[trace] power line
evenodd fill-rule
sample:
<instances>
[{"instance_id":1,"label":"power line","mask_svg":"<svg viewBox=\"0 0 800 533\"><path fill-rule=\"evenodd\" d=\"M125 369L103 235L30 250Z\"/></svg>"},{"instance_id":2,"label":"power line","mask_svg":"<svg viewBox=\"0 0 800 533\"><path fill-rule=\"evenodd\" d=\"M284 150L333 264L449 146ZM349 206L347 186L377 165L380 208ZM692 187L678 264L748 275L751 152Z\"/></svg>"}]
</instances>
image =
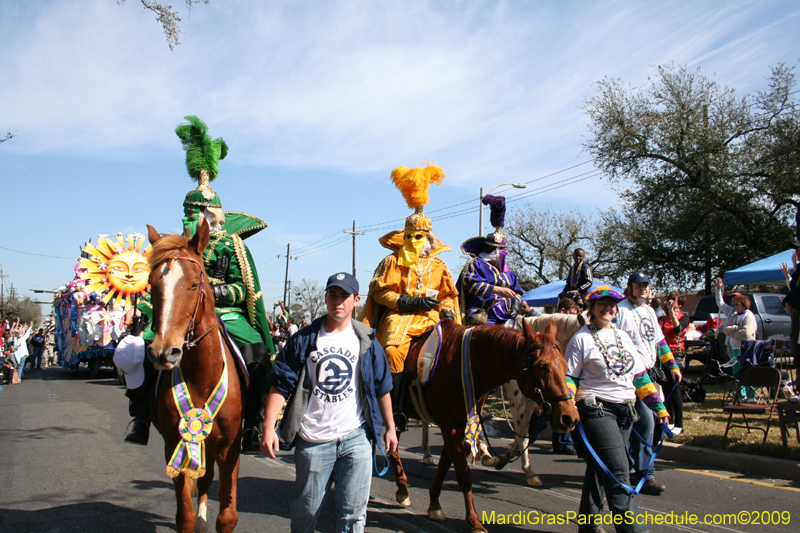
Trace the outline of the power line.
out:
<instances>
[{"instance_id":1,"label":"power line","mask_svg":"<svg viewBox=\"0 0 800 533\"><path fill-rule=\"evenodd\" d=\"M44 257L62 259L76 259L75 257L57 256L35 253L28 252L16 250L0 246L0 249L2 249L13 252L28 255Z\"/></svg>"}]
</instances>

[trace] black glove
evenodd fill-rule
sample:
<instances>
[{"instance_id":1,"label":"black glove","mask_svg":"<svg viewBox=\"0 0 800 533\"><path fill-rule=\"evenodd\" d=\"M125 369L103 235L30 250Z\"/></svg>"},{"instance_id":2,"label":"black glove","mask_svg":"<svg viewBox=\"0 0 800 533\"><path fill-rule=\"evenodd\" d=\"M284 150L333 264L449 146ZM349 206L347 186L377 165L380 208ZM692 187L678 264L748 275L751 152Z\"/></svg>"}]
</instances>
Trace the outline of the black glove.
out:
<instances>
[{"instance_id":1,"label":"black glove","mask_svg":"<svg viewBox=\"0 0 800 533\"><path fill-rule=\"evenodd\" d=\"M223 256L219 256L216 260L213 273L213 278L220 280L227 281L227 274L230 262L229 257Z\"/></svg>"},{"instance_id":2,"label":"black glove","mask_svg":"<svg viewBox=\"0 0 800 533\"><path fill-rule=\"evenodd\" d=\"M217 285L212 285L212 290L216 306L225 306L229 304L230 298L230 292L227 284L219 284ZM217 263L219 264L219 260Z\"/></svg>"},{"instance_id":3,"label":"black glove","mask_svg":"<svg viewBox=\"0 0 800 533\"><path fill-rule=\"evenodd\" d=\"M413 297L406 294L401 294L398 300L398 308L401 312L406 310L415 309L424 311L428 311L437 307L438 305L438 300L434 297Z\"/></svg>"},{"instance_id":4,"label":"black glove","mask_svg":"<svg viewBox=\"0 0 800 533\"><path fill-rule=\"evenodd\" d=\"M448 309L442 309L440 312L440 318L444 319L455 320L455 316L452 310Z\"/></svg>"},{"instance_id":5,"label":"black glove","mask_svg":"<svg viewBox=\"0 0 800 533\"><path fill-rule=\"evenodd\" d=\"M510 313L511 317L515 317L523 314L521 308L521 300L517 299L512 299L510 306Z\"/></svg>"}]
</instances>

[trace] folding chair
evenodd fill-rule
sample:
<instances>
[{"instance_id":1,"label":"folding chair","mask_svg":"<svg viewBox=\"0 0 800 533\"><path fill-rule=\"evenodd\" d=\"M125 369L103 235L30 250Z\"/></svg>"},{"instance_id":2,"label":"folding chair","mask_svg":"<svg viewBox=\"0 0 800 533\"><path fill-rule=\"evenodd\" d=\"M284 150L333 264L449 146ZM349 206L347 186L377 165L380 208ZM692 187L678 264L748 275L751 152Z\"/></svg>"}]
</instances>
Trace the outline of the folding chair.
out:
<instances>
[{"instance_id":1,"label":"folding chair","mask_svg":"<svg viewBox=\"0 0 800 533\"><path fill-rule=\"evenodd\" d=\"M723 412L728 413L729 417L723 439L725 443L730 428L746 428L749 434L753 429L765 432L762 445L766 443L767 437L778 396L777 392L781 381L781 375L778 369L767 366L759 366L749 368L743 372L739 380L739 386L753 387L763 395L770 403L765 405L751 404L735 404L723 406ZM768 418L757 418L756 420L766 421L766 429L758 426L750 426L748 416L764 415L768 414ZM731 425L733 414L741 414L745 425ZM774 390L775 394L771 396L770 389Z\"/></svg>"},{"instance_id":2,"label":"folding chair","mask_svg":"<svg viewBox=\"0 0 800 533\"><path fill-rule=\"evenodd\" d=\"M743 386L739 381L742 374L749 368L760 366L775 367L775 360L773 356L775 340L748 340L741 343L739 357L732 359L720 367L723 373L723 395L722 406L739 403L739 392ZM768 397L766 401L757 394L756 399L757 403L769 404Z\"/></svg>"}]
</instances>

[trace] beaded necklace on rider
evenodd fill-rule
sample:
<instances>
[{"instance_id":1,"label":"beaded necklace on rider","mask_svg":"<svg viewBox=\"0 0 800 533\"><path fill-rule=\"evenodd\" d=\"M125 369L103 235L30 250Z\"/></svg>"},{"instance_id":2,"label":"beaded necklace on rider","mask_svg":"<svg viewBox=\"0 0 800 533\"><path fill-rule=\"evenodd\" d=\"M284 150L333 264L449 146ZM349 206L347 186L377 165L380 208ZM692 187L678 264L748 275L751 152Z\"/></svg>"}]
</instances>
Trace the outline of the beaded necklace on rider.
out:
<instances>
[{"instance_id":1,"label":"beaded necklace on rider","mask_svg":"<svg viewBox=\"0 0 800 533\"><path fill-rule=\"evenodd\" d=\"M211 393L203 408L195 408L191 398L191 394L186 386L180 367L172 371L172 394L180 417L179 430L182 440L177 446L166 467L167 475L174 479L182 473L189 478L197 479L204 476L206 472L205 451L205 440L210 434L213 428L213 420L221 408L227 396L228 390L228 366L221 332L219 334L220 345L223 356L223 370L219 381Z\"/></svg>"},{"instance_id":2,"label":"beaded necklace on rider","mask_svg":"<svg viewBox=\"0 0 800 533\"><path fill-rule=\"evenodd\" d=\"M613 375L619 377L629 372L629 364L634 356L624 348L617 330L612 326L612 330L618 352L616 355L612 354L607 346L603 344L599 337L597 327L591 323L588 326L593 339L605 362L607 369L607 374L610 378Z\"/></svg>"},{"instance_id":3,"label":"beaded necklace on rider","mask_svg":"<svg viewBox=\"0 0 800 533\"><path fill-rule=\"evenodd\" d=\"M579 279L580 274L584 260L580 260L575 266L574 264L574 271L572 276L571 277L571 287L575 287Z\"/></svg>"}]
</instances>

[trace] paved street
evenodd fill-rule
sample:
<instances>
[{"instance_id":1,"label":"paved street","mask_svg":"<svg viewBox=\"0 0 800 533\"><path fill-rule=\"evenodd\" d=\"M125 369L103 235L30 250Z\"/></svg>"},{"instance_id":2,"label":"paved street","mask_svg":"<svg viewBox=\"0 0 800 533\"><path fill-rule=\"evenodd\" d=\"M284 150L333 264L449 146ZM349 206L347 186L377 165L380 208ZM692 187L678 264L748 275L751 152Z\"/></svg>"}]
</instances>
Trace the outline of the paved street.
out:
<instances>
[{"instance_id":1,"label":"paved street","mask_svg":"<svg viewBox=\"0 0 800 533\"><path fill-rule=\"evenodd\" d=\"M21 386L4 386L0 398L0 470L3 474L0 486L0 532L173 532L175 504L171 481L166 475L162 441L155 431L147 448L122 443L127 417L127 401L111 370L102 368L97 379L90 380L86 369L76 372L56 368L31 372ZM669 487L662 497L637 496L641 508L652 513L693 513L701 517L707 513L738 513L742 511L790 511L791 525L739 525L651 526L651 531L759 532L800 530L800 485L785 481L747 478L727 472L700 471L684 465L659 461L658 479ZM474 491L477 511L496 514L537 512L555 514L577 510L584 465L579 459L546 453L546 448L537 446L531 455L546 489L527 488L517 462L500 472L476 466ZM401 441L402 455L410 479L412 506L406 509L394 504L394 484L390 476L374 479L367 530L379 532L468 532L461 495L452 472L445 484L442 503L449 520L437 524L426 519L427 489L436 469L421 463L419 429L412 429ZM289 531L288 512L293 490L294 467L291 453L275 461L260 457L243 457L239 482L239 532ZM575 523L562 525L488 525L490 532L534 531L575 532ZM329 511L319 525L320 532L334 531ZM216 518L216 482L211 490L210 519ZM508 444L498 440L497 447Z\"/></svg>"}]
</instances>

